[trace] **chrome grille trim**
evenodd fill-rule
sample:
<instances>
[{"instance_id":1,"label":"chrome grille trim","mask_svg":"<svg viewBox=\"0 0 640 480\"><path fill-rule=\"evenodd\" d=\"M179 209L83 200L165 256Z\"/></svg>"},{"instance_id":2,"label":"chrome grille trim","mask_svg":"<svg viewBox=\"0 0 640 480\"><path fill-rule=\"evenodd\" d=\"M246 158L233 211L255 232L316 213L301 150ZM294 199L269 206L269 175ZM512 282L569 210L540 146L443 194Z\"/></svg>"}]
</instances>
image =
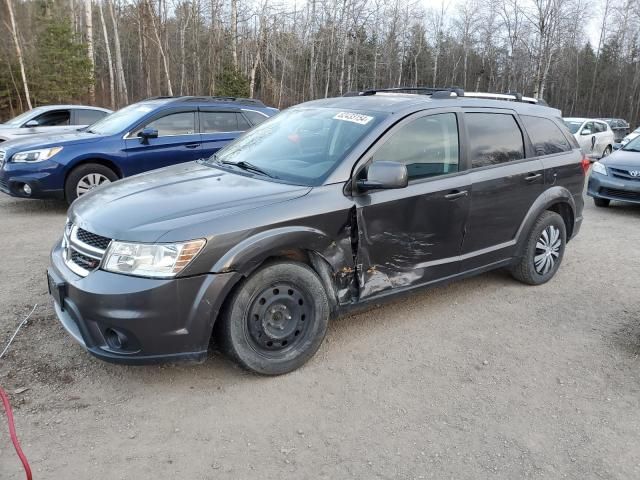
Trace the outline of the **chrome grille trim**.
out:
<instances>
[{"instance_id":1,"label":"chrome grille trim","mask_svg":"<svg viewBox=\"0 0 640 480\"><path fill-rule=\"evenodd\" d=\"M99 267L106 251L93 246L81 241L78 237L79 226L68 223L65 227L62 246L63 250L63 259L68 268L78 275L84 277ZM95 268L89 270L83 266L76 263L73 259L74 253L97 261Z\"/></svg>"}]
</instances>

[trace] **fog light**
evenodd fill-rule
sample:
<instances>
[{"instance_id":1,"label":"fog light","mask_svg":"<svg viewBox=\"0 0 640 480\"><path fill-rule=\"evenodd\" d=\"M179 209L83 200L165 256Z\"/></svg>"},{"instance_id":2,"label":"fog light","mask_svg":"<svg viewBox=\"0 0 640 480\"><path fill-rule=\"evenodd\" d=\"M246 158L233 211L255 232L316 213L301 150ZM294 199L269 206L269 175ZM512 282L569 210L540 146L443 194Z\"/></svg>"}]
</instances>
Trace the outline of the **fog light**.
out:
<instances>
[{"instance_id":1,"label":"fog light","mask_svg":"<svg viewBox=\"0 0 640 480\"><path fill-rule=\"evenodd\" d=\"M24 184L23 188L23 192L28 196L30 196L32 193L32 189L28 184Z\"/></svg>"},{"instance_id":2,"label":"fog light","mask_svg":"<svg viewBox=\"0 0 640 480\"><path fill-rule=\"evenodd\" d=\"M115 330L111 328L107 328L105 332L105 339L109 347L113 349L118 350L125 349L127 346L127 337L121 332Z\"/></svg>"}]
</instances>

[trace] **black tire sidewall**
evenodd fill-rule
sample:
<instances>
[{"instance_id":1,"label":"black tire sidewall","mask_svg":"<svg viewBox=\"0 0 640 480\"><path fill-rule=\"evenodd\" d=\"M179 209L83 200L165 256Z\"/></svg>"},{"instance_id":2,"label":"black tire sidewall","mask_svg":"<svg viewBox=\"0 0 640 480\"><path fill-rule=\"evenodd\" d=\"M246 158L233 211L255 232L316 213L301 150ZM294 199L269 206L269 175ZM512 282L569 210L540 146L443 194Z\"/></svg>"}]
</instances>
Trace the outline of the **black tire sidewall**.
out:
<instances>
[{"instance_id":1,"label":"black tire sidewall","mask_svg":"<svg viewBox=\"0 0 640 480\"><path fill-rule=\"evenodd\" d=\"M117 174L107 166L95 163L89 163L80 165L74 168L65 181L65 198L70 205L77 197L76 191L78 183L84 176L93 173L98 173L105 176L112 182L116 181L119 178Z\"/></svg>"},{"instance_id":2,"label":"black tire sidewall","mask_svg":"<svg viewBox=\"0 0 640 480\"><path fill-rule=\"evenodd\" d=\"M245 368L264 375L277 375L287 373L301 366L315 354L324 339L328 325L330 310L328 298L321 281L312 269L305 265L292 262L269 264L253 274L241 285L233 296L221 321L225 322L224 329L224 348ZM262 355L253 347L247 325L247 317L250 306L259 293L273 284L284 281L292 283L306 295L313 303L313 320L309 330L302 341L286 351L282 359Z\"/></svg>"},{"instance_id":3,"label":"black tire sidewall","mask_svg":"<svg viewBox=\"0 0 640 480\"><path fill-rule=\"evenodd\" d=\"M553 277L559 268L562 262L566 245L566 226L561 216L553 212L545 212L545 214L537 224L531 233L527 250L526 257L531 274L532 283L537 284L545 283ZM545 274L540 274L536 271L534 262L536 245L541 236L543 231L550 225L552 225L559 229L560 233L561 243L559 255L552 269Z\"/></svg>"}]
</instances>

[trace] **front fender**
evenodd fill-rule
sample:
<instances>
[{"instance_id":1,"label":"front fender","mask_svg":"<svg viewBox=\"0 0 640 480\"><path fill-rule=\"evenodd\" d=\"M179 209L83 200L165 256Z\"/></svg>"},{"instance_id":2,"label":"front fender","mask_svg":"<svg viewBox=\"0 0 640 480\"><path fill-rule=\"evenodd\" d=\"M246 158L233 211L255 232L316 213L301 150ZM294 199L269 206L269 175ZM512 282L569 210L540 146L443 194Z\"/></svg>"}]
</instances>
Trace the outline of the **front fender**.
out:
<instances>
[{"instance_id":1,"label":"front fender","mask_svg":"<svg viewBox=\"0 0 640 480\"><path fill-rule=\"evenodd\" d=\"M353 259L350 248L350 237L346 234L344 239L337 240L330 237L324 232L310 227L298 226L288 226L260 232L238 243L220 258L214 265L212 269L213 273L221 273L233 271L248 275L269 257L279 256L289 251L311 251L319 255L331 266L334 273L347 269L353 269Z\"/></svg>"}]
</instances>

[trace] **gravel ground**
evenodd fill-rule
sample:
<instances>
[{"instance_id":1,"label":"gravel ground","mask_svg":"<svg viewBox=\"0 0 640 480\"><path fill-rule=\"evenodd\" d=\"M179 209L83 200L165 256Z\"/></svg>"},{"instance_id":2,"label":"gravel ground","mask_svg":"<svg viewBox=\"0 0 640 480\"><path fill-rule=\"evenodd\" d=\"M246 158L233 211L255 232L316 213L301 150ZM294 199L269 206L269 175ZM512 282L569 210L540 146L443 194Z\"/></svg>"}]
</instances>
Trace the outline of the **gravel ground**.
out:
<instances>
[{"instance_id":1,"label":"gravel ground","mask_svg":"<svg viewBox=\"0 0 640 480\"><path fill-rule=\"evenodd\" d=\"M127 367L106 364L86 354L58 325L46 293L45 272L50 247L61 233L66 213L64 204L0 198L2 260L0 264L0 347L36 302L39 306L0 364L0 383L11 393L20 437L37 479L128 479L141 478L196 479L403 479L640 478L640 258L632 247L640 244L640 207L618 205L597 210L588 199L582 233L570 243L558 275L548 284L532 288L513 281L505 272L495 272L417 294L373 310L333 322L326 340L315 358L295 373L276 378L263 378L245 373L214 351L202 365ZM0 478L23 479L3 421L0 417Z\"/></svg>"}]
</instances>

